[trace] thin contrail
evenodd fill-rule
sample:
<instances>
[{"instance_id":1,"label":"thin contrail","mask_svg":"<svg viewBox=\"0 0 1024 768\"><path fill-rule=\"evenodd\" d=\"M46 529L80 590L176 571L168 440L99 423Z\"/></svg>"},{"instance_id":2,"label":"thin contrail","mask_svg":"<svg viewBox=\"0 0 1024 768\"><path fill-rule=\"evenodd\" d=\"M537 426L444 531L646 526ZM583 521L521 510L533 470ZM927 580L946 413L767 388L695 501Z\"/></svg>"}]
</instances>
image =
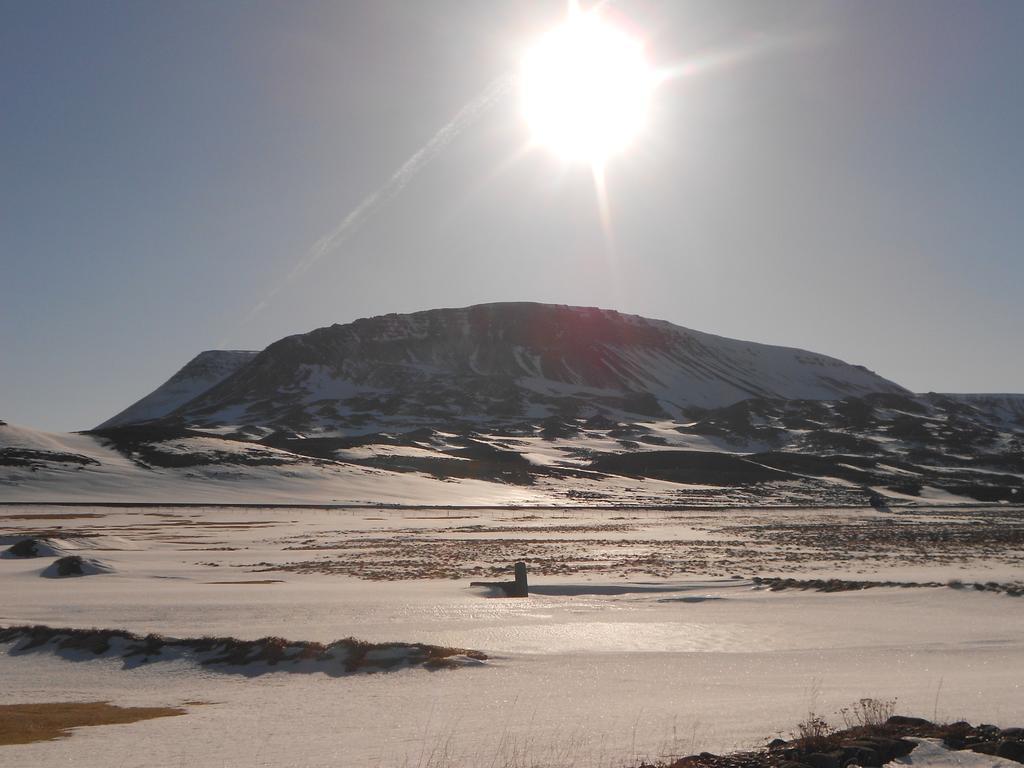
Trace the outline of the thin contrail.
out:
<instances>
[{"instance_id":1,"label":"thin contrail","mask_svg":"<svg viewBox=\"0 0 1024 768\"><path fill-rule=\"evenodd\" d=\"M338 248L360 229L362 225L382 207L399 195L415 176L455 138L511 87L514 78L507 74L494 80L474 99L461 108L427 143L416 152L379 188L366 197L344 217L334 230L318 240L298 262L285 278L268 292L239 322L244 325L267 306L271 299L285 287L324 257Z\"/></svg>"}]
</instances>

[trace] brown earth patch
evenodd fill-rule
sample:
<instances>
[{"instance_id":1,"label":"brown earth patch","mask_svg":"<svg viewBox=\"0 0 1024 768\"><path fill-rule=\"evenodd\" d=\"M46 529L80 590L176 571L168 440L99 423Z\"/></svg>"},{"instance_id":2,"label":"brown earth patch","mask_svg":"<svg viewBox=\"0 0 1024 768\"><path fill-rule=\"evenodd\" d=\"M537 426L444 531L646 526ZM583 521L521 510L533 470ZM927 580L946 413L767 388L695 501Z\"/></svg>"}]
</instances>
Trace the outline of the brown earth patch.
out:
<instances>
[{"instance_id":1,"label":"brown earth patch","mask_svg":"<svg viewBox=\"0 0 1024 768\"><path fill-rule=\"evenodd\" d=\"M187 714L185 709L174 707L122 707L103 702L72 703L68 702L52 702L48 703L0 705L0 745L26 744L71 736L71 729L76 727L131 723L149 719Z\"/></svg>"}]
</instances>

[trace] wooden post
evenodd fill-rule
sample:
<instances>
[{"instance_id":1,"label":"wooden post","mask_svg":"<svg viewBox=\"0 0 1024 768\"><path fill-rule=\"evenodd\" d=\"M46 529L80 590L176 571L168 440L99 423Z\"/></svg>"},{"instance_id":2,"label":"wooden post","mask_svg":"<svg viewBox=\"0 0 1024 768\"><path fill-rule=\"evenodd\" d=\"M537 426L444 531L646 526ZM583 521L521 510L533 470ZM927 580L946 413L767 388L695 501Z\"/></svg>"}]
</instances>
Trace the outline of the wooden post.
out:
<instances>
[{"instance_id":1,"label":"wooden post","mask_svg":"<svg viewBox=\"0 0 1024 768\"><path fill-rule=\"evenodd\" d=\"M529 597L526 563L517 561L514 565L515 580L510 582L489 582L475 581L470 583L470 587L479 586L499 589L504 593L506 597L515 598L524 598Z\"/></svg>"},{"instance_id":2,"label":"wooden post","mask_svg":"<svg viewBox=\"0 0 1024 768\"><path fill-rule=\"evenodd\" d=\"M508 593L510 597L529 597L526 563L520 561L515 563L514 569L515 571L515 579Z\"/></svg>"}]
</instances>

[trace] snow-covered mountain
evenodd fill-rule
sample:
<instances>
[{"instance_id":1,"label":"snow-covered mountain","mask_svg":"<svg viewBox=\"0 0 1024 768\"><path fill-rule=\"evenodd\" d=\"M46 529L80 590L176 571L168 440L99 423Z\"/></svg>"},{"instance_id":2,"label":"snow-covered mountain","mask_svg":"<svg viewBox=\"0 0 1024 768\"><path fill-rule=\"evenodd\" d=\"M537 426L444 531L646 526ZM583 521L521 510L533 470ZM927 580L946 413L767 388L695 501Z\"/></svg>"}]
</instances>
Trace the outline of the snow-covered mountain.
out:
<instances>
[{"instance_id":1,"label":"snow-covered mountain","mask_svg":"<svg viewBox=\"0 0 1024 768\"><path fill-rule=\"evenodd\" d=\"M662 322L604 310L534 304L495 304L371 318L282 339L261 352L205 352L154 392L88 434L56 435L0 423L0 500L454 504L631 505L859 505L881 496L893 503L1024 503L1024 395L916 395L860 366L815 353L727 339Z\"/></svg>"},{"instance_id":2,"label":"snow-covered mountain","mask_svg":"<svg viewBox=\"0 0 1024 768\"><path fill-rule=\"evenodd\" d=\"M251 426L307 433L372 431L484 420L537 420L549 417L682 418L693 408L719 408L751 397L822 400L881 392L904 394L906 390L862 367L803 350L733 340L637 316L599 309L526 303L505 303L368 318L282 339L259 353L203 353L162 387L100 427L155 421L195 427Z\"/></svg>"},{"instance_id":3,"label":"snow-covered mountain","mask_svg":"<svg viewBox=\"0 0 1024 768\"><path fill-rule=\"evenodd\" d=\"M235 351L214 350L201 352L158 388L102 424L97 429L103 429L154 420L163 417L218 384L254 358L259 353L252 351Z\"/></svg>"}]
</instances>

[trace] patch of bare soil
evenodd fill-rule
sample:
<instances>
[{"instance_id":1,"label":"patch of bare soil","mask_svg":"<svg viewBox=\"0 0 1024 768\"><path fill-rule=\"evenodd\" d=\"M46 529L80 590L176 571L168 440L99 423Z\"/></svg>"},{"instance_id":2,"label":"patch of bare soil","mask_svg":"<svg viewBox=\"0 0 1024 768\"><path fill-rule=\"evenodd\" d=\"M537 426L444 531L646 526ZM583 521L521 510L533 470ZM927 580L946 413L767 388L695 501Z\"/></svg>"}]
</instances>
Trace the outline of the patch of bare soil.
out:
<instances>
[{"instance_id":1,"label":"patch of bare soil","mask_svg":"<svg viewBox=\"0 0 1024 768\"><path fill-rule=\"evenodd\" d=\"M71 729L76 727L131 723L145 720L186 714L186 710L174 707L122 707L103 702L74 703L70 702L53 702L49 703L0 705L0 745L26 744L71 736Z\"/></svg>"}]
</instances>

